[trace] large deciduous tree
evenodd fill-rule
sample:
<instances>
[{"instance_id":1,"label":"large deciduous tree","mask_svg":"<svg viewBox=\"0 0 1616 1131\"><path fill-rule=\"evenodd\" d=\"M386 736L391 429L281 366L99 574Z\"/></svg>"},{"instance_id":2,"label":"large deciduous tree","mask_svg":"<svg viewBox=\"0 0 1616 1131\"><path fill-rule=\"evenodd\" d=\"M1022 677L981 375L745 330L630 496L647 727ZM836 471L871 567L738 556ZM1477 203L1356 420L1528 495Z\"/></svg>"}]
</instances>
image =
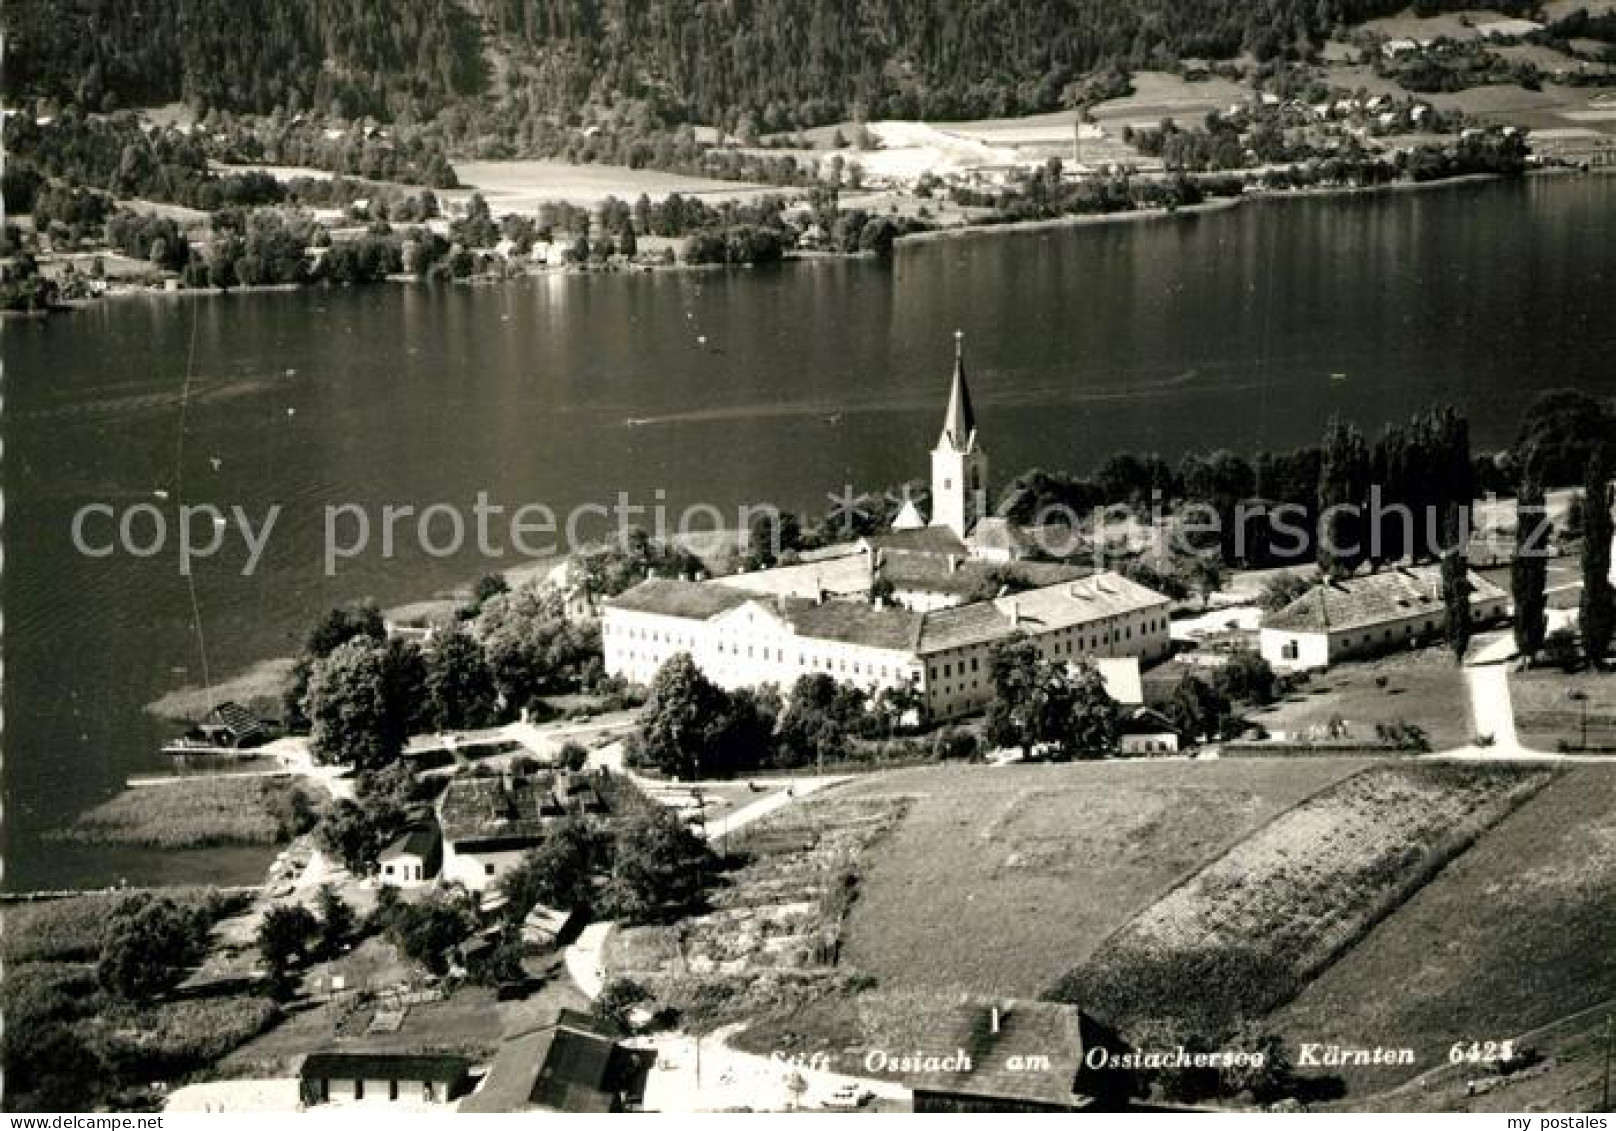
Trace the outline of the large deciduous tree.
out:
<instances>
[{"instance_id":1,"label":"large deciduous tree","mask_svg":"<svg viewBox=\"0 0 1616 1131\"><path fill-rule=\"evenodd\" d=\"M146 1000L177 985L187 968L201 958L208 931L207 917L198 910L184 908L165 897L131 899L115 908L107 923L96 970L97 979L105 990L127 1000Z\"/></svg>"},{"instance_id":2,"label":"large deciduous tree","mask_svg":"<svg viewBox=\"0 0 1616 1131\"><path fill-rule=\"evenodd\" d=\"M621 822L613 846L611 871L604 893L609 913L633 921L644 922L672 917L696 909L708 884L715 878L716 859L705 841L694 833L672 812L660 807L648 807L634 811Z\"/></svg>"},{"instance_id":3,"label":"large deciduous tree","mask_svg":"<svg viewBox=\"0 0 1616 1131\"><path fill-rule=\"evenodd\" d=\"M454 630L439 635L425 654L425 721L437 731L480 728L492 724L496 717L496 692L495 681L479 641L466 631Z\"/></svg>"}]
</instances>

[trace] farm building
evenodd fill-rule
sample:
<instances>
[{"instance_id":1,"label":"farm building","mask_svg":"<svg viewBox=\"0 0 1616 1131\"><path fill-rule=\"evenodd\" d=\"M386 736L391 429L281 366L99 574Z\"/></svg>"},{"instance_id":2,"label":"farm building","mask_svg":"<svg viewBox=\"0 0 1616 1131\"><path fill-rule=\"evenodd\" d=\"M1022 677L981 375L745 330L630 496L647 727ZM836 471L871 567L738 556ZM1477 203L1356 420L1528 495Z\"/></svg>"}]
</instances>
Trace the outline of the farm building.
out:
<instances>
[{"instance_id":1,"label":"farm building","mask_svg":"<svg viewBox=\"0 0 1616 1131\"><path fill-rule=\"evenodd\" d=\"M307 1105L330 1103L413 1103L442 1104L454 1100L467 1090L471 1062L462 1056L353 1051L349 1052L330 1051L308 1054L299 1071L301 1100Z\"/></svg>"},{"instance_id":2,"label":"farm building","mask_svg":"<svg viewBox=\"0 0 1616 1131\"><path fill-rule=\"evenodd\" d=\"M1369 574L1325 581L1266 619L1260 630L1260 653L1277 670L1321 669L1344 659L1364 658L1440 636L1444 630L1445 614L1440 565L1390 568ZM1510 615L1509 599L1502 590L1473 571L1469 573L1471 617L1478 624L1494 623Z\"/></svg>"},{"instance_id":3,"label":"farm building","mask_svg":"<svg viewBox=\"0 0 1616 1131\"><path fill-rule=\"evenodd\" d=\"M957 1006L917 1020L916 1059L934 1060L941 1068L908 1076L916 1112L1053 1112L1105 1108L1125 1082L1085 1069L1084 1056L1094 1047L1122 1048L1114 1036L1075 1006L1041 1001L991 1001L968 999Z\"/></svg>"},{"instance_id":4,"label":"farm building","mask_svg":"<svg viewBox=\"0 0 1616 1131\"><path fill-rule=\"evenodd\" d=\"M1120 730L1120 749L1123 754L1165 754L1178 752L1181 745L1181 733L1175 724L1159 711L1148 707L1138 707L1124 716Z\"/></svg>"},{"instance_id":5,"label":"farm building","mask_svg":"<svg viewBox=\"0 0 1616 1131\"><path fill-rule=\"evenodd\" d=\"M506 1042L501 1048L482 1087L460 1109L468 1113L538 1111L601 1113L635 1111L642 1104L647 1078L657 1056L654 1050L628 1049L601 1030L598 1024L585 1014L563 1008L554 1023Z\"/></svg>"},{"instance_id":6,"label":"farm building","mask_svg":"<svg viewBox=\"0 0 1616 1131\"><path fill-rule=\"evenodd\" d=\"M402 887L410 887L429 882L436 877L441 857L441 846L436 827L419 826L405 831L379 854L380 883Z\"/></svg>"},{"instance_id":7,"label":"farm building","mask_svg":"<svg viewBox=\"0 0 1616 1131\"><path fill-rule=\"evenodd\" d=\"M589 817L604 814L608 809L593 785L581 775L541 774L530 776L457 777L450 782L436 805L443 843L442 880L461 883L475 892L489 889L529 851L543 842L551 825L569 816Z\"/></svg>"}]
</instances>

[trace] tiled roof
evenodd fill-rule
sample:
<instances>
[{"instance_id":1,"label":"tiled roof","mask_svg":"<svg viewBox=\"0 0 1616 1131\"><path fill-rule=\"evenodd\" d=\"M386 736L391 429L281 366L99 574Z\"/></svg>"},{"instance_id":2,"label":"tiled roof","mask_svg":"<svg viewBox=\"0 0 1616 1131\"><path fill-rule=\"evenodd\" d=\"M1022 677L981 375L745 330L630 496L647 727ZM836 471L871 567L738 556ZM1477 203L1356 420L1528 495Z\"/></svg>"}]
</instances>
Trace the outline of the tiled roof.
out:
<instances>
[{"instance_id":1,"label":"tiled roof","mask_svg":"<svg viewBox=\"0 0 1616 1131\"><path fill-rule=\"evenodd\" d=\"M782 603L784 614L799 636L890 650L912 650L920 633L922 617L919 613L897 608L880 608L863 602L826 600L823 604L805 600L789 599Z\"/></svg>"},{"instance_id":2,"label":"tiled roof","mask_svg":"<svg viewBox=\"0 0 1616 1131\"><path fill-rule=\"evenodd\" d=\"M929 526L913 529L888 531L870 535L866 540L872 547L879 548L898 549L943 555L956 554L965 557L968 549L963 540L948 527L938 526Z\"/></svg>"},{"instance_id":3,"label":"tiled roof","mask_svg":"<svg viewBox=\"0 0 1616 1131\"><path fill-rule=\"evenodd\" d=\"M1267 618L1262 625L1266 628L1306 632L1339 631L1397 621L1427 613L1440 616L1444 609L1440 565L1390 568L1365 575L1324 582ZM1472 604L1504 598L1504 591L1474 572L1469 573Z\"/></svg>"},{"instance_id":4,"label":"tiled roof","mask_svg":"<svg viewBox=\"0 0 1616 1131\"><path fill-rule=\"evenodd\" d=\"M1115 572L1106 571L1066 584L1048 586L1000 598L996 602L1008 615L1014 608L1023 623L1034 629L1045 630L1081 624L1169 604L1168 598Z\"/></svg>"},{"instance_id":5,"label":"tiled roof","mask_svg":"<svg viewBox=\"0 0 1616 1131\"><path fill-rule=\"evenodd\" d=\"M1079 579L1094 572L1087 567L1055 563L1026 562L994 563L957 558L899 550L886 550L880 556L880 574L898 590L960 595L981 591L997 578L1010 577L1029 587L1040 587Z\"/></svg>"},{"instance_id":6,"label":"tiled roof","mask_svg":"<svg viewBox=\"0 0 1616 1131\"><path fill-rule=\"evenodd\" d=\"M605 602L606 607L646 612L697 620L704 620L745 603L756 594L743 589L678 580L650 578Z\"/></svg>"},{"instance_id":7,"label":"tiled roof","mask_svg":"<svg viewBox=\"0 0 1616 1131\"><path fill-rule=\"evenodd\" d=\"M963 1050L970 1062L968 1068L910 1075L906 1080L911 1089L1018 1102L1080 1107L1090 1098L1077 1092L1086 1044L1093 1026L1076 1006L1036 1001L994 1002L986 999L968 998L955 1006L932 1011L917 1019L915 1049L920 1056L950 1057ZM1031 1064L1048 1066L1035 1069L1022 1067ZM997 1009L997 1032L993 1026Z\"/></svg>"},{"instance_id":8,"label":"tiled roof","mask_svg":"<svg viewBox=\"0 0 1616 1131\"><path fill-rule=\"evenodd\" d=\"M1020 629L1035 633L1073 626L1167 604L1169 599L1110 571L1081 579L1024 591L993 600L927 612L919 652L927 654L1004 637Z\"/></svg>"},{"instance_id":9,"label":"tiled roof","mask_svg":"<svg viewBox=\"0 0 1616 1131\"><path fill-rule=\"evenodd\" d=\"M450 781L438 803L438 818L444 840L457 844L492 841L541 839L550 824L570 813L593 812L599 808L599 797L592 791L576 795L558 790L555 779L547 774L507 781L501 777L456 777Z\"/></svg>"},{"instance_id":10,"label":"tiled roof","mask_svg":"<svg viewBox=\"0 0 1616 1131\"><path fill-rule=\"evenodd\" d=\"M1000 611L994 602L986 601L937 610L926 614L921 633L918 651L923 655L997 639L1010 635L1013 630L1008 617Z\"/></svg>"},{"instance_id":11,"label":"tiled roof","mask_svg":"<svg viewBox=\"0 0 1616 1131\"><path fill-rule=\"evenodd\" d=\"M617 606L672 616L693 617L709 598L692 595L693 589L724 597L711 603L714 616L753 601L787 623L801 637L924 654L1005 637L1013 633L1017 616L1026 629L1036 632L1080 624L1167 604L1168 599L1115 573L1109 572L1027 590L1005 597L921 613L849 600L816 601L795 596L777 596L707 583L672 581L646 582L617 599ZM1039 578L1067 576L1082 567L1018 562L1009 568Z\"/></svg>"},{"instance_id":12,"label":"tiled roof","mask_svg":"<svg viewBox=\"0 0 1616 1131\"><path fill-rule=\"evenodd\" d=\"M407 855L424 859L432 853L437 843L437 834L435 828L417 827L408 830L398 837L380 853L379 858L384 861Z\"/></svg>"},{"instance_id":13,"label":"tiled roof","mask_svg":"<svg viewBox=\"0 0 1616 1131\"><path fill-rule=\"evenodd\" d=\"M510 1112L535 1107L568 1112L610 1112L620 1092L633 1095L643 1089L644 1075L655 1058L654 1052L626 1049L602 1032L589 1016L563 1008L554 1023L503 1044L482 1087L460 1107L463 1112Z\"/></svg>"},{"instance_id":14,"label":"tiled roof","mask_svg":"<svg viewBox=\"0 0 1616 1131\"><path fill-rule=\"evenodd\" d=\"M705 584L750 592L812 598L822 591L830 595L860 595L868 593L871 585L871 557L867 552L841 557L713 578Z\"/></svg>"}]
</instances>

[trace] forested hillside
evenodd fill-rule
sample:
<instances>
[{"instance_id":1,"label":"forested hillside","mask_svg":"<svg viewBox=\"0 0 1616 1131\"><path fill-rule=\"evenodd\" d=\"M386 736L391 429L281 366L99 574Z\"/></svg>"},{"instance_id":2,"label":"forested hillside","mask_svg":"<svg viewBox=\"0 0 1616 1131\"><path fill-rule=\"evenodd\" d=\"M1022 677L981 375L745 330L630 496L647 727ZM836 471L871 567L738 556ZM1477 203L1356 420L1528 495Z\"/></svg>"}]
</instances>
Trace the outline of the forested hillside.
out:
<instances>
[{"instance_id":1,"label":"forested hillside","mask_svg":"<svg viewBox=\"0 0 1616 1131\"><path fill-rule=\"evenodd\" d=\"M5 80L7 99L39 94L97 111L184 101L199 107L266 112L277 107L389 118L406 112L433 113L446 102L481 93L485 85L477 19L453 0L7 0L3 17L6 27Z\"/></svg>"},{"instance_id":2,"label":"forested hillside","mask_svg":"<svg viewBox=\"0 0 1616 1131\"><path fill-rule=\"evenodd\" d=\"M45 95L96 110L183 100L198 109L267 112L277 107L393 119L431 117L447 106L485 95L529 113L573 112L627 98L649 102L661 121L734 122L745 112L760 129L781 129L862 115L949 118L1049 109L1072 100L1068 85L1101 66L1165 67L1184 57L1225 58L1246 50L1261 58L1304 52L1338 25L1400 10L1406 0L520 0L289 0L249 4L226 0L12 0L5 6L7 95ZM1421 0L1420 9L1464 6L1465 0Z\"/></svg>"}]
</instances>

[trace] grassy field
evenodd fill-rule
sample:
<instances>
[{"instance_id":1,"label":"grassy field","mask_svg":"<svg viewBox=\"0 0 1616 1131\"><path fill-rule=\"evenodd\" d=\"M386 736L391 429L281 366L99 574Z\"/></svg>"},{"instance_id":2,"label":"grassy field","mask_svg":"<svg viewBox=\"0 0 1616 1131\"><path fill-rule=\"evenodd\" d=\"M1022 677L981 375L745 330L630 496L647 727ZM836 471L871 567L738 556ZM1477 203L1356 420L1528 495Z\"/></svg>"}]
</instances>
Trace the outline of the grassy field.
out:
<instances>
[{"instance_id":1,"label":"grassy field","mask_svg":"<svg viewBox=\"0 0 1616 1131\"><path fill-rule=\"evenodd\" d=\"M287 778L256 776L178 779L173 783L129 789L80 815L71 827L50 835L51 839L83 843L138 845L165 848L215 847L225 845L266 845L284 842L309 828L314 810L324 798L321 790Z\"/></svg>"},{"instance_id":2,"label":"grassy field","mask_svg":"<svg viewBox=\"0 0 1616 1131\"><path fill-rule=\"evenodd\" d=\"M785 190L745 183L689 177L661 171L598 164L578 165L546 160L491 160L455 163L454 169L463 189L439 192L446 199L467 199L473 191L482 193L496 215L509 211L531 213L543 202L564 202L583 207L594 207L610 195L631 203L643 193L656 201L675 193L714 199L748 199Z\"/></svg>"},{"instance_id":3,"label":"grassy field","mask_svg":"<svg viewBox=\"0 0 1616 1131\"><path fill-rule=\"evenodd\" d=\"M1055 984L1051 996L1083 1004L1127 1031L1144 1023L1161 1023L1217 1040L1240 1018L1259 1017L1280 1006L1483 833L1551 779L1548 769L1448 763L1402 763L1372 767L1307 800L1218 858L1112 935L1089 959Z\"/></svg>"},{"instance_id":4,"label":"grassy field","mask_svg":"<svg viewBox=\"0 0 1616 1131\"><path fill-rule=\"evenodd\" d=\"M1277 737L1282 733L1290 740L1324 736L1337 718L1344 724L1346 736L1374 744L1376 724L1404 721L1423 727L1434 749L1441 750L1468 744L1473 736L1469 697L1462 671L1454 664L1451 654L1438 648L1412 652L1396 653L1369 662L1345 664L1314 676L1297 691L1274 705L1250 716Z\"/></svg>"},{"instance_id":5,"label":"grassy field","mask_svg":"<svg viewBox=\"0 0 1616 1131\"><path fill-rule=\"evenodd\" d=\"M1582 717L1586 707L1588 746L1594 749L1616 749L1616 674L1588 672L1571 674L1550 670L1517 672L1509 678L1518 733L1523 743L1534 749L1553 751L1563 744L1575 749L1582 744ZM1571 699L1573 691L1587 697L1585 703Z\"/></svg>"},{"instance_id":6,"label":"grassy field","mask_svg":"<svg viewBox=\"0 0 1616 1131\"><path fill-rule=\"evenodd\" d=\"M1367 1039L1416 1048L1420 1070L1444 1063L1452 1041L1509 1039L1616 995L1616 945L1610 912L1616 905L1616 766L1576 766L1504 820L1271 1019L1276 1030L1289 1038L1362 1044ZM1388 1087L1410 1073L1408 1069L1358 1069L1346 1075L1352 1094ZM1537 1110L1595 1110L1562 1096ZM1597 1071L1596 1048L1582 1058L1580 1073L1591 1077ZM1574 1090L1579 1078L1575 1070L1561 1082ZM1529 1110L1516 1095L1509 1110ZM1530 1042L1547 1052L1548 1040Z\"/></svg>"},{"instance_id":7,"label":"grassy field","mask_svg":"<svg viewBox=\"0 0 1616 1131\"><path fill-rule=\"evenodd\" d=\"M881 980L882 986L952 988L1032 996L1082 959L1106 936L1187 874L1293 804L1362 767L1362 761L1324 759L1183 762L1168 765L1131 762L1001 767L928 767L886 775L852 787L856 796L906 795L913 797L908 815L888 842L876 852L851 915L844 959Z\"/></svg>"}]
</instances>

